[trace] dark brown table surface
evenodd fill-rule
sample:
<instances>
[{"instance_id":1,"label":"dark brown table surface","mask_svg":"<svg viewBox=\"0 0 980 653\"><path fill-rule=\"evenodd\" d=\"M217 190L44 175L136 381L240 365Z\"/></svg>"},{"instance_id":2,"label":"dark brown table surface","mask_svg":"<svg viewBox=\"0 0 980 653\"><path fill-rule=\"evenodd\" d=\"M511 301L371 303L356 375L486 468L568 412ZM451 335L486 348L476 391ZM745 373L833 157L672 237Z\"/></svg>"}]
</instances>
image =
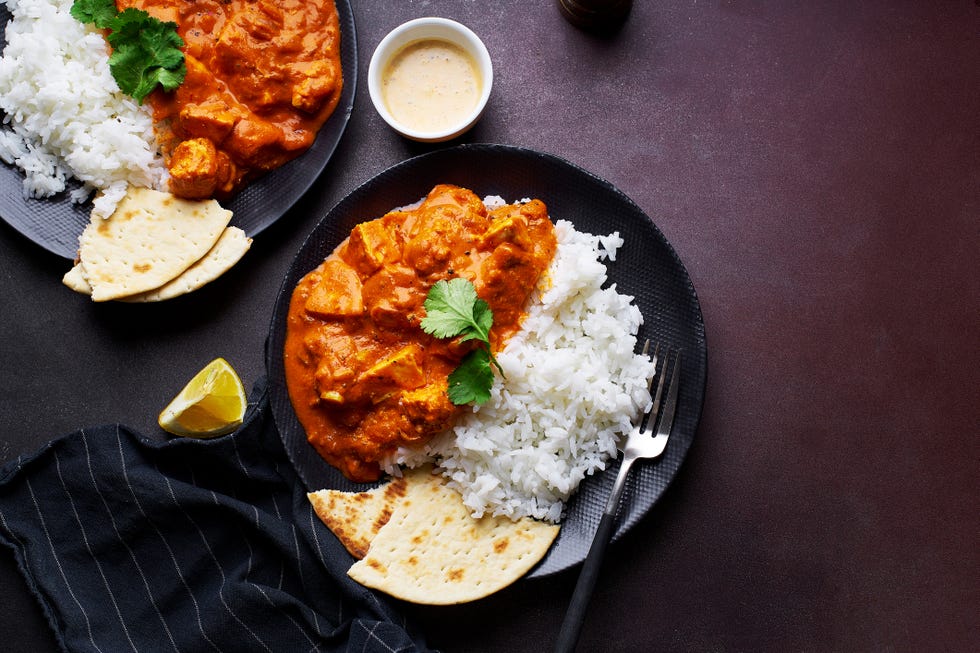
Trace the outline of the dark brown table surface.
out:
<instances>
[{"instance_id":1,"label":"dark brown table surface","mask_svg":"<svg viewBox=\"0 0 980 653\"><path fill-rule=\"evenodd\" d=\"M637 0L627 24L611 39L594 38L564 22L553 1L354 3L360 59L355 109L339 149L314 189L255 244L240 266L193 296L158 306L96 305L60 285L68 265L0 224L0 461L9 460L77 427L119 421L161 438L155 414L190 376L215 355L229 358L248 385L263 374L263 345L279 284L297 248L327 208L388 165L444 145L414 145L388 130L370 106L365 84L369 54L387 31L408 18L436 14L463 21L483 37L496 64L493 96L482 122L459 142L494 142L528 147L561 156L614 183L650 215L679 253L698 292L707 329L709 377L700 430L683 468L662 501L610 551L583 634L582 651L969 651L980 645L980 409L980 269L980 6L972 0L654 2ZM435 646L447 651L548 651L577 575L572 571L538 581L522 582L486 600L459 607L413 610ZM0 552L0 648L9 652L57 650L44 618L6 550Z\"/></svg>"}]
</instances>

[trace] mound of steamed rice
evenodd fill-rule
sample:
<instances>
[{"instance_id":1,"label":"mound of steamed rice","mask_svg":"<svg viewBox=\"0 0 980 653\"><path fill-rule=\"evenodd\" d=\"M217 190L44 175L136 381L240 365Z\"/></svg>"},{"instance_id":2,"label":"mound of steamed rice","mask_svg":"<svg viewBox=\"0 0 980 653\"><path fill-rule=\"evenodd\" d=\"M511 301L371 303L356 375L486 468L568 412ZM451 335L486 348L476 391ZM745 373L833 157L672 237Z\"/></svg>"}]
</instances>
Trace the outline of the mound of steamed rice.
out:
<instances>
[{"instance_id":1,"label":"mound of steamed rice","mask_svg":"<svg viewBox=\"0 0 980 653\"><path fill-rule=\"evenodd\" d=\"M64 191L70 177L84 184L70 194L73 201L82 202L96 189L102 194L93 201L96 215L109 215L130 184L157 189L166 188L167 171L155 144L152 119L148 110L120 91L108 68L108 45L95 26L81 24L69 15L73 0L1 0L13 15L6 27L6 43L0 63L0 109L4 114L4 126L0 133L0 160L24 170L24 197L48 197Z\"/></svg>"},{"instance_id":2,"label":"mound of steamed rice","mask_svg":"<svg viewBox=\"0 0 980 653\"><path fill-rule=\"evenodd\" d=\"M555 522L561 519L565 503L586 476L605 468L608 461L617 455L617 445L630 430L632 420L649 408L651 398L647 382L654 372L651 358L634 353L642 316L630 297L617 292L614 285L604 288L608 276L603 259L615 260L615 252L623 244L618 234L596 236L576 231L570 222L556 221L558 247L555 259L533 295L523 327L496 356L507 379L496 378L489 401L466 414L452 428L431 441L422 453L402 449L392 462L414 467L425 462L436 462L476 518L488 514L519 518L525 516ZM397 473L397 466L388 464L388 472ZM487 198L491 206L497 198Z\"/></svg>"}]
</instances>

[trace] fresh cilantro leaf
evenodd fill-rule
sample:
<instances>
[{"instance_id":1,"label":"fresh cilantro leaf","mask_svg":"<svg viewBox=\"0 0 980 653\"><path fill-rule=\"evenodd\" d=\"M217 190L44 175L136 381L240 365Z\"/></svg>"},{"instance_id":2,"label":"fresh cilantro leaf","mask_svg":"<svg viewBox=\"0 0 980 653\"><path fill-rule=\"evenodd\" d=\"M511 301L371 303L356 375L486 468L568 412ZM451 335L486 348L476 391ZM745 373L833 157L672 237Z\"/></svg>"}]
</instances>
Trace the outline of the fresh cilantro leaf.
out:
<instances>
[{"instance_id":1,"label":"fresh cilantro leaf","mask_svg":"<svg viewBox=\"0 0 980 653\"><path fill-rule=\"evenodd\" d=\"M493 316L486 302L478 298L473 284L464 278L455 278L448 281L442 280L436 283L430 290L425 301L426 316L421 322L422 331L439 338L447 338L463 336L463 340L477 338L489 342L489 331L492 325Z\"/></svg>"},{"instance_id":2,"label":"fresh cilantro leaf","mask_svg":"<svg viewBox=\"0 0 980 653\"><path fill-rule=\"evenodd\" d=\"M71 16L81 23L93 23L98 29L105 29L109 27L109 23L118 13L114 0L75 0L70 10Z\"/></svg>"},{"instance_id":3,"label":"fresh cilantro leaf","mask_svg":"<svg viewBox=\"0 0 980 653\"><path fill-rule=\"evenodd\" d=\"M187 72L183 54L179 49L185 44L176 31L176 24L172 22L163 22L151 17L146 11L130 8L118 14L110 23L111 32L107 39L113 50L110 60L110 69L121 89L141 103L158 84L166 90L172 90L181 84Z\"/></svg>"},{"instance_id":4,"label":"fresh cilantro leaf","mask_svg":"<svg viewBox=\"0 0 980 653\"><path fill-rule=\"evenodd\" d=\"M475 288L470 281L460 278L455 278L448 281L440 280L430 290L424 303L426 315L421 321L420 325L424 332L439 338L458 338L462 341L477 339L481 341L483 347L470 352L449 377L449 397L453 403L459 405L472 402L482 403L489 399L494 367L503 375L502 370L490 351L489 333L493 322L493 314L488 304L477 296Z\"/></svg>"},{"instance_id":5,"label":"fresh cilantro leaf","mask_svg":"<svg viewBox=\"0 0 980 653\"><path fill-rule=\"evenodd\" d=\"M468 353L463 359L460 364L448 377L448 395L452 403L456 405L462 405L470 402L480 404L490 399L490 389L493 383L493 374L490 364L490 355L487 349L479 348Z\"/></svg>"},{"instance_id":6,"label":"fresh cilantro leaf","mask_svg":"<svg viewBox=\"0 0 980 653\"><path fill-rule=\"evenodd\" d=\"M110 30L106 38L113 51L109 59L110 70L120 89L141 103L159 85L166 91L174 90L182 83L186 75L186 64L182 50L184 40L178 35L176 23L160 21L143 10L130 8L118 13L113 0L75 0L71 10L71 15L81 22L91 22L100 28Z\"/></svg>"}]
</instances>

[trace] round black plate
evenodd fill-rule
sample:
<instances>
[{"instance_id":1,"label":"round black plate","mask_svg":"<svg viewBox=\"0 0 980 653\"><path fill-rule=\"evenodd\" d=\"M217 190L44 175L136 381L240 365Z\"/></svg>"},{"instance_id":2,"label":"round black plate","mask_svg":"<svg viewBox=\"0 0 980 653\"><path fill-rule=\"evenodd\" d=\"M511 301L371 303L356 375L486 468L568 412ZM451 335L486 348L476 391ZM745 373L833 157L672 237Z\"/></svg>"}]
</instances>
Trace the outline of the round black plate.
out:
<instances>
[{"instance_id":1,"label":"round black plate","mask_svg":"<svg viewBox=\"0 0 980 653\"><path fill-rule=\"evenodd\" d=\"M322 460L309 444L290 404L285 384L282 358L286 316L293 288L304 274L318 265L349 233L356 223L382 215L389 209L419 200L438 182L468 187L481 196L498 195L509 201L530 197L543 199L553 220L568 219L580 230L600 235L618 231L626 242L607 269L619 292L634 296L645 320L638 337L683 350L679 402L673 431L664 455L655 462L640 461L633 469L620 509L615 538L626 532L654 505L675 475L692 442L701 413L706 379L706 343L700 306L686 270L663 234L635 203L609 183L560 158L533 151L501 145L464 145L415 157L384 171L355 190L326 214L302 246L285 279L275 307L266 350L273 413L282 438L294 464L309 489L334 488L348 490L359 488ZM618 460L602 473L586 480L571 500L556 544L528 577L541 577L567 568L585 559L618 469Z\"/></svg>"},{"instance_id":2,"label":"round black plate","mask_svg":"<svg viewBox=\"0 0 980 653\"><path fill-rule=\"evenodd\" d=\"M310 187L329 161L346 127L353 108L357 75L357 48L353 14L349 0L336 0L341 32L341 56L344 84L341 97L334 112L322 127L312 147L302 155L250 184L224 205L234 213L231 224L240 227L250 236L255 236L280 218ZM67 191L47 199L25 199L23 193L23 173L14 166L0 162L0 218L38 245L64 258L73 259L77 254L78 238L90 220L91 203L75 204L70 201ZM0 7L0 48L7 43L2 35L11 16L5 4Z\"/></svg>"}]
</instances>

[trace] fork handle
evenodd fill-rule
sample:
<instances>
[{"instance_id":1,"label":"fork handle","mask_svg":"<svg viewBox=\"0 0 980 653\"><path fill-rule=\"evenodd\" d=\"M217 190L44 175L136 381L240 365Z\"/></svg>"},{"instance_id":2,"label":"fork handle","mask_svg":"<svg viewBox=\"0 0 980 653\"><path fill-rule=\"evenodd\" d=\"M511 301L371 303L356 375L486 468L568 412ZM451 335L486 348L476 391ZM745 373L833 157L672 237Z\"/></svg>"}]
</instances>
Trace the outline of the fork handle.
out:
<instances>
[{"instance_id":1,"label":"fork handle","mask_svg":"<svg viewBox=\"0 0 980 653\"><path fill-rule=\"evenodd\" d=\"M579 576L554 649L556 653L571 653L575 649L594 587L596 583L606 548L611 539L615 520L615 513L605 512L602 517Z\"/></svg>"},{"instance_id":2,"label":"fork handle","mask_svg":"<svg viewBox=\"0 0 980 653\"><path fill-rule=\"evenodd\" d=\"M636 459L635 453L628 448L625 452L610 495L579 576L554 649L555 653L571 653L575 648L602 563L605 551L612 537L619 502L625 486L625 482L633 463Z\"/></svg>"}]
</instances>

